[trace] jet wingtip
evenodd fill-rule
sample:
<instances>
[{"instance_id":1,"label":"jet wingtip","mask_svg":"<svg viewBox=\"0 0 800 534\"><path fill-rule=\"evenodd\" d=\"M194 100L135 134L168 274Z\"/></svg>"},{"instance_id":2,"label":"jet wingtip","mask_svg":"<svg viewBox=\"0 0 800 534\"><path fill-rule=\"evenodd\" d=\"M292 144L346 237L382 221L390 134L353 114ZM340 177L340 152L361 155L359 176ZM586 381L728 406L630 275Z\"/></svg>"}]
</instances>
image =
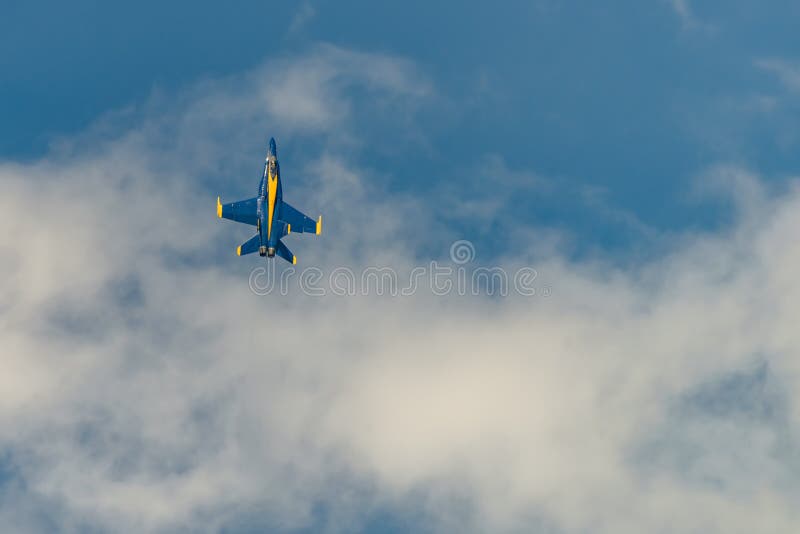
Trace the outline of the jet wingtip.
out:
<instances>
[{"instance_id":1,"label":"jet wingtip","mask_svg":"<svg viewBox=\"0 0 800 534\"><path fill-rule=\"evenodd\" d=\"M222 206L219 195L217 198L217 216L220 218L222 218Z\"/></svg>"},{"instance_id":2,"label":"jet wingtip","mask_svg":"<svg viewBox=\"0 0 800 534\"><path fill-rule=\"evenodd\" d=\"M316 224L316 235L320 235L322 230L322 216L320 215Z\"/></svg>"},{"instance_id":3,"label":"jet wingtip","mask_svg":"<svg viewBox=\"0 0 800 534\"><path fill-rule=\"evenodd\" d=\"M292 258L292 264L295 265L297 264L297 260L296 256L293 255Z\"/></svg>"},{"instance_id":4,"label":"jet wingtip","mask_svg":"<svg viewBox=\"0 0 800 534\"><path fill-rule=\"evenodd\" d=\"M237 249L237 256L241 256L241 246L238 246Z\"/></svg>"}]
</instances>

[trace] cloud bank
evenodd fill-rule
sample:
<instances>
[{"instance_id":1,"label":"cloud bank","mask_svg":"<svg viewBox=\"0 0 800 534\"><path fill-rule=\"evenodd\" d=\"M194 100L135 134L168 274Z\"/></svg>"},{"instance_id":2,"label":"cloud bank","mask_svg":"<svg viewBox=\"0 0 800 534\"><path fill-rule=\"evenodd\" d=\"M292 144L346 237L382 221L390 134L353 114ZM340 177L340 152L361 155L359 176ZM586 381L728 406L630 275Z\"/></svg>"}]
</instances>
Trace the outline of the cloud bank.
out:
<instances>
[{"instance_id":1,"label":"cloud bank","mask_svg":"<svg viewBox=\"0 0 800 534\"><path fill-rule=\"evenodd\" d=\"M798 529L800 397L798 247L800 194L794 185L778 192L765 190L758 176L738 168L714 167L699 178L722 186L737 207L736 221L723 231L666 239L659 258L623 268L602 259L570 261L549 246L543 255L533 237L496 262L509 266L533 264L553 288L549 298L437 297L424 291L408 298L254 295L247 286L247 272L261 261L232 254L251 231L215 219L214 201L221 188L248 196L255 187L259 150L270 131L279 131L280 146L305 145L284 164L287 198L326 215L326 236L289 243L307 265L386 265L408 270L438 243L445 257L452 237L465 237L412 195L388 192L379 172L359 164L359 151L369 144L367 118L412 130L417 111L439 98L430 79L404 59L322 46L301 57L279 58L241 76L202 82L176 95L155 94L146 106L106 116L80 138L63 140L43 161L0 164L2 234L0 238L2 369L0 383L0 531L78 530L157 531L322 530L332 532L361 531L390 520L412 531L521 532L790 532ZM469 206L471 197L446 188L448 206Z\"/></svg>"}]
</instances>

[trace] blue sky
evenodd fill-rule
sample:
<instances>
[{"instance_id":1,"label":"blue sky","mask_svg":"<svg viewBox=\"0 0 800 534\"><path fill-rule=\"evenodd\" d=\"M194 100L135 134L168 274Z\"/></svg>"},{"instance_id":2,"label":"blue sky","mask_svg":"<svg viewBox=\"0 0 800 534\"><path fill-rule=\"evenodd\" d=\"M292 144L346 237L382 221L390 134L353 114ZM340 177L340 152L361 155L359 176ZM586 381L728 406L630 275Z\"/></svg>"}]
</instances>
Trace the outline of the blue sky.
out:
<instances>
[{"instance_id":1,"label":"blue sky","mask_svg":"<svg viewBox=\"0 0 800 534\"><path fill-rule=\"evenodd\" d=\"M720 210L686 199L694 176L719 161L734 161L776 177L794 170L800 164L793 125L798 117L778 74L757 65L761 61L793 59L793 16L798 8L784 1L757 8L746 2L719 4L712 2L675 3L664 1L618 3L613 7L552 1L507 3L490 9L480 3L437 4L406 2L388 6L365 2L272 3L239 1L223 11L213 4L155 3L126 7L90 2L59 4L13 2L2 24L2 61L0 155L11 160L42 156L54 139L80 131L105 112L146 102L154 92L172 92L203 79L233 74L256 66L266 59L300 53L319 42L411 58L435 84L443 102L417 118L425 146L416 145L389 124L379 124L373 132L377 142L360 156L371 164L395 169L394 183L399 187L458 181L470 164L477 168L485 154L499 155L510 169L530 169L559 184L560 192L540 203L533 195L517 199L512 212L530 222L574 228L579 240L626 249L637 235L574 200L577 191L590 188L606 202L660 231L717 225ZM414 152L414 172L401 162Z\"/></svg>"},{"instance_id":2,"label":"blue sky","mask_svg":"<svg viewBox=\"0 0 800 534\"><path fill-rule=\"evenodd\" d=\"M657 0L599 3L538 0L494 5L472 2L235 2L225 7L209 3L9 2L0 23L0 341L0 531L68 531L485 532L791 532L798 527L800 412L798 241L800 142L800 63L795 32L800 8L792 2ZM451 243L469 239L477 255L468 267L535 268L537 295L436 295L422 288L412 296L260 294L251 287L260 259L233 254L251 230L213 217L216 195L230 201L254 195L268 137L277 137L286 199L305 212L326 217L323 237L289 236L301 269L390 267L403 276L433 260L452 267Z\"/></svg>"}]
</instances>

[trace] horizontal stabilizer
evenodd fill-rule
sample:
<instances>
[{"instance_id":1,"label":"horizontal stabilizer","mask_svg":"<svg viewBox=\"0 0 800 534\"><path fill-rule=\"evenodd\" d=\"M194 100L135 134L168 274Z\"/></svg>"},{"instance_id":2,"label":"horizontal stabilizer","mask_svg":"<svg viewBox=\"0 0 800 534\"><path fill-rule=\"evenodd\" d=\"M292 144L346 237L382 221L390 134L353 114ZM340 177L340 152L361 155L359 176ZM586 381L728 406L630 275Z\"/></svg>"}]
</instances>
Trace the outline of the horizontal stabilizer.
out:
<instances>
[{"instance_id":1,"label":"horizontal stabilizer","mask_svg":"<svg viewBox=\"0 0 800 534\"><path fill-rule=\"evenodd\" d=\"M249 254L258 251L260 246L260 238L259 234L257 234L237 248L237 255L241 256Z\"/></svg>"},{"instance_id":2,"label":"horizontal stabilizer","mask_svg":"<svg viewBox=\"0 0 800 534\"><path fill-rule=\"evenodd\" d=\"M293 254L288 248L282 241L278 241L278 245L276 250L276 254L292 264L296 264L297 261L295 256Z\"/></svg>"}]
</instances>

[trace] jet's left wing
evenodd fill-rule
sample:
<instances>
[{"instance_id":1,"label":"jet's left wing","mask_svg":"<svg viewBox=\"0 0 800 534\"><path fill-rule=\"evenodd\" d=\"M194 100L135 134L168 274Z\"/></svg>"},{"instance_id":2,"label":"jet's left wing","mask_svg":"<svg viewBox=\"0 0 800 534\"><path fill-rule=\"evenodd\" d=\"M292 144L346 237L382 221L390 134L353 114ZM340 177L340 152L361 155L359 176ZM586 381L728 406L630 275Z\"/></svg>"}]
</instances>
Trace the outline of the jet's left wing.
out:
<instances>
[{"instance_id":1,"label":"jet's left wing","mask_svg":"<svg viewBox=\"0 0 800 534\"><path fill-rule=\"evenodd\" d=\"M218 217L233 220L242 223L256 226L258 218L257 213L257 198L253 198L241 201L226 204L222 204L218 196L217 203L217 213Z\"/></svg>"},{"instance_id":2,"label":"jet's left wing","mask_svg":"<svg viewBox=\"0 0 800 534\"><path fill-rule=\"evenodd\" d=\"M290 225L292 232L321 234L322 226L322 216L316 221L307 216L287 203L282 201L279 213L279 219Z\"/></svg>"}]
</instances>

